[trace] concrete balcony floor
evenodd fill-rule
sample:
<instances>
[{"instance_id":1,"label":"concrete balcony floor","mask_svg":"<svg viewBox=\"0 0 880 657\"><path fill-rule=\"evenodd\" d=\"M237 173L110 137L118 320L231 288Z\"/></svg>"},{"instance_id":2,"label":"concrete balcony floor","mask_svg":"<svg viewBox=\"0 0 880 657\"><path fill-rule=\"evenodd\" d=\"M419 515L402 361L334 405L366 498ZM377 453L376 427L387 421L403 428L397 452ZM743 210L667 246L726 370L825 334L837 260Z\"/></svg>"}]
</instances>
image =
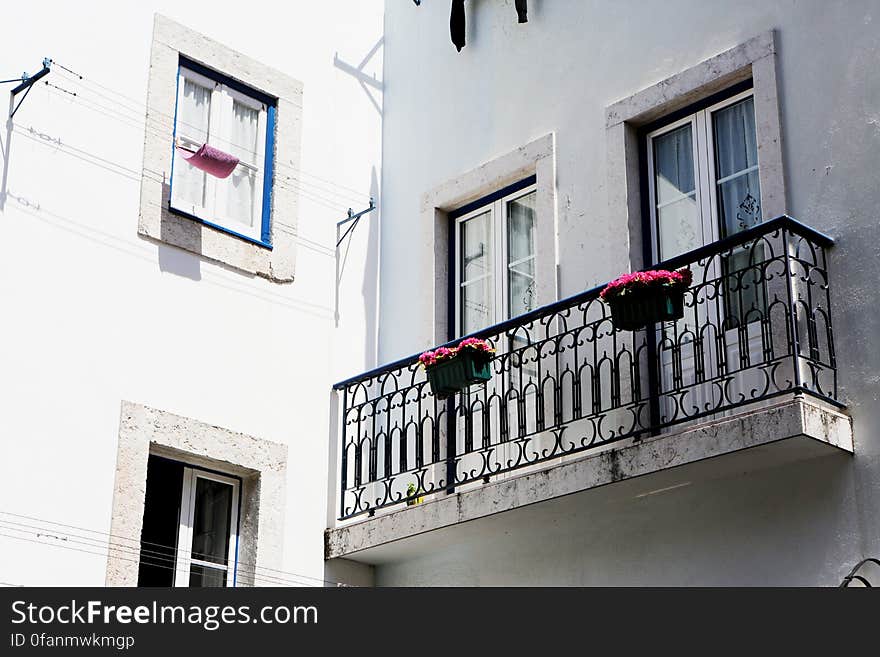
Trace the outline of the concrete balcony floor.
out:
<instances>
[{"instance_id":1,"label":"concrete balcony floor","mask_svg":"<svg viewBox=\"0 0 880 657\"><path fill-rule=\"evenodd\" d=\"M587 456L569 457L537 470L428 499L423 503L326 530L326 559L347 560L378 566L403 562L448 550L454 545L512 531L546 532L575 513L585 513L628 500L633 501L701 482L823 457L853 453L852 422L846 414L808 396L779 397L775 403L743 411L725 418L691 425L653 437L618 444Z\"/></svg>"}]
</instances>

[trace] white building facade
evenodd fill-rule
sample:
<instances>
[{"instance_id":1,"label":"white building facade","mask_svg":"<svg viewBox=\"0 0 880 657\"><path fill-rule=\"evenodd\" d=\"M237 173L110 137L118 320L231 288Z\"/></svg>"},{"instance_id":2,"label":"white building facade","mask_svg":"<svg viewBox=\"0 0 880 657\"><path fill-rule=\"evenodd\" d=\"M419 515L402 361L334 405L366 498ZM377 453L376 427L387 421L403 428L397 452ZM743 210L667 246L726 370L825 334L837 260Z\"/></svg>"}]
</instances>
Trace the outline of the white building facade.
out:
<instances>
[{"instance_id":1,"label":"white building facade","mask_svg":"<svg viewBox=\"0 0 880 657\"><path fill-rule=\"evenodd\" d=\"M857 561L880 553L877 385L876 245L878 192L872 176L880 161L876 108L880 87L871 67L880 43L877 2L527 2L451 2L428 2L386 2L385 103L383 154L379 368L338 382L337 426L331 431L337 484L327 531L327 563L358 564L381 585L837 585ZM621 274L660 264L693 272L680 319L622 331L598 296L603 285ZM469 335L488 338L498 350L488 380L439 400L415 359L421 351Z\"/></svg>"},{"instance_id":2,"label":"white building facade","mask_svg":"<svg viewBox=\"0 0 880 657\"><path fill-rule=\"evenodd\" d=\"M857 561L880 554L876 280L880 86L872 70L880 44L878 2L593 2L487 0L302 3L245 14L232 2L151 3L139 8L97 0L84 6L50 2L45 20L22 7L7 10L11 30L0 47L6 78L47 67L2 133L0 292L0 583L30 585L251 586L593 585L837 585ZM624 328L599 295L608 280L659 264L692 271L678 317ZM482 380L444 397L434 393L417 355L468 335L490 340L496 351Z\"/></svg>"},{"instance_id":3,"label":"white building facade","mask_svg":"<svg viewBox=\"0 0 880 657\"><path fill-rule=\"evenodd\" d=\"M375 345L365 345L377 292L367 251L378 247L370 212L340 246L341 262L336 265L337 222L377 201L380 181L383 8L381 2L304 3L280 9L209 2L124 4L99 2L6 8L10 30L0 47L5 79L37 72L44 57L51 72L35 84L3 132L1 297L5 322L0 330L0 499L0 582L29 585L323 585L329 385L345 373L375 366ZM193 166L191 157L205 144L238 161L226 177Z\"/></svg>"}]
</instances>

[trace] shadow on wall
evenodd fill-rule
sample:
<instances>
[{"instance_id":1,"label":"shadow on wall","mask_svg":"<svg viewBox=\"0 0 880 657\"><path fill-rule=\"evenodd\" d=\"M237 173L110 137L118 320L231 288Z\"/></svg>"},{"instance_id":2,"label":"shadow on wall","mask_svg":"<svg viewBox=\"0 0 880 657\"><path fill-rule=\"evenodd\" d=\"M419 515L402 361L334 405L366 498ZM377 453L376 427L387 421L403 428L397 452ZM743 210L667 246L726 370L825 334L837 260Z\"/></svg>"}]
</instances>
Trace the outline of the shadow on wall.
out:
<instances>
[{"instance_id":1,"label":"shadow on wall","mask_svg":"<svg viewBox=\"0 0 880 657\"><path fill-rule=\"evenodd\" d=\"M160 271L175 274L196 281L201 280L201 257L183 250L160 243L158 243L158 262ZM194 251L201 252L201 227L194 221L181 223L170 221L169 212L165 209L170 207L170 186L167 182L163 182L161 204L162 209L160 228L161 242L177 243L170 233L174 231L186 230L192 233L187 238L187 242L193 245Z\"/></svg>"},{"instance_id":2,"label":"shadow on wall","mask_svg":"<svg viewBox=\"0 0 880 657\"><path fill-rule=\"evenodd\" d=\"M7 194L7 186L11 138L13 126L12 118L9 118L6 123L5 138L0 143L0 153L2 153L3 165L2 174L0 174L0 211L4 211ZM10 96L10 115L12 108L12 96Z\"/></svg>"},{"instance_id":3,"label":"shadow on wall","mask_svg":"<svg viewBox=\"0 0 880 657\"><path fill-rule=\"evenodd\" d=\"M362 288L362 295L364 306L365 328L365 364L368 370L377 366L378 351L378 309L379 233L380 210L376 210L370 218L368 226L368 235L365 264ZM379 188L376 167L372 166L371 173L370 194L373 199L379 200Z\"/></svg>"},{"instance_id":4,"label":"shadow on wall","mask_svg":"<svg viewBox=\"0 0 880 657\"><path fill-rule=\"evenodd\" d=\"M370 370L377 365L378 349L378 320L379 260L379 215L380 211L378 174L375 165L371 169L370 195L375 202L375 210L354 220L353 224L346 230L337 246L336 253L335 308L334 318L335 326L339 328L341 320L340 304L342 283L350 251L355 238L356 229L362 218L366 223L366 248L364 254L364 268L361 274L361 293L363 305L364 327L364 366ZM337 239L340 239L340 230L337 225Z\"/></svg>"},{"instance_id":5,"label":"shadow on wall","mask_svg":"<svg viewBox=\"0 0 880 657\"><path fill-rule=\"evenodd\" d=\"M384 44L384 35L376 43L356 67L340 59L337 51L334 55L333 65L347 73L356 79L371 103L380 116L382 115L381 95L383 91L383 82L377 79L374 73L372 76L363 71L365 67ZM378 93L380 97L378 100L370 88L375 89Z\"/></svg>"}]
</instances>

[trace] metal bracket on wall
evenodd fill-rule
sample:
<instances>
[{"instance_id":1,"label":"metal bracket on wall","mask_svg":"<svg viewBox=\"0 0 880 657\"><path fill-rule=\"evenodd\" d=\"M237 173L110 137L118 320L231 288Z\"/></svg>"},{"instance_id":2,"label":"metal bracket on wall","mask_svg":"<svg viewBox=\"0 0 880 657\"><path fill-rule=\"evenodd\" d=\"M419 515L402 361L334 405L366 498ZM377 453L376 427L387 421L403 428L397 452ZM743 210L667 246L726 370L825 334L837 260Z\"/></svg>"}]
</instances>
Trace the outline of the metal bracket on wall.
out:
<instances>
[{"instance_id":1,"label":"metal bracket on wall","mask_svg":"<svg viewBox=\"0 0 880 657\"><path fill-rule=\"evenodd\" d=\"M27 96L34 84L40 79L46 76L50 71L51 59L44 58L42 64L42 69L30 77L25 71L20 78L16 78L0 81L0 83L5 83L20 82L11 92L11 99L10 106L16 96L23 91L25 92L19 101L11 110L8 118L12 119Z\"/></svg>"},{"instance_id":2,"label":"metal bracket on wall","mask_svg":"<svg viewBox=\"0 0 880 657\"><path fill-rule=\"evenodd\" d=\"M341 221L337 222L337 236L338 234L338 229L345 224L353 221L353 223L337 241L336 246L338 248L342 242L352 231L356 226L361 216L373 211L375 208L374 200L371 196L368 208L355 214L351 208L348 209L348 214L347 218Z\"/></svg>"}]
</instances>

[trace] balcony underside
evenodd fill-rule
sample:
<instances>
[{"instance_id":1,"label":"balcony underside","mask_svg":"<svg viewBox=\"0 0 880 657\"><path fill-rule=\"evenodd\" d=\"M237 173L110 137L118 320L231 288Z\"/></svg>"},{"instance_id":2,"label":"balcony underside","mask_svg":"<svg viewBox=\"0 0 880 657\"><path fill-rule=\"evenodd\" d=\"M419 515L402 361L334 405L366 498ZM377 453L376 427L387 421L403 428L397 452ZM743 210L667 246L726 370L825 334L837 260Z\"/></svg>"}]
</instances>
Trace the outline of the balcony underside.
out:
<instances>
[{"instance_id":1,"label":"balcony underside","mask_svg":"<svg viewBox=\"0 0 880 657\"><path fill-rule=\"evenodd\" d=\"M612 446L579 458L571 456L527 473L484 484L474 484L455 493L329 530L326 534L326 559L344 558L370 564L381 564L407 559L453 541L465 522L470 529L489 517L531 507L532 516L543 509L555 516L565 513L564 505L601 506L611 499L637 498L684 485L829 455L851 453L853 441L850 417L809 396L778 397L775 403L737 413L729 417L698 423L656 436Z\"/></svg>"}]
</instances>

